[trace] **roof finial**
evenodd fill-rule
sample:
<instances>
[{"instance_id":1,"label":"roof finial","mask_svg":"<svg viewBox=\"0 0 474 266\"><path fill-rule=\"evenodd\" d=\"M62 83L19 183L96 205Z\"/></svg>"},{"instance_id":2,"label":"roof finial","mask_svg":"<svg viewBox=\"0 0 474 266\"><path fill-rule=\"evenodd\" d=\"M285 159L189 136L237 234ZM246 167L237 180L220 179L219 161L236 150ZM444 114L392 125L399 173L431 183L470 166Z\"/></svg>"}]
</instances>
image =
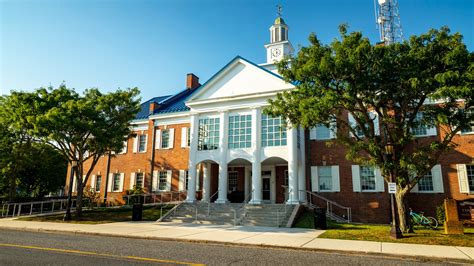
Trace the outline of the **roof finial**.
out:
<instances>
[{"instance_id":1,"label":"roof finial","mask_svg":"<svg viewBox=\"0 0 474 266\"><path fill-rule=\"evenodd\" d=\"M277 6L276 4L278 17L281 17L282 13L282 6L283 5L279 4Z\"/></svg>"}]
</instances>

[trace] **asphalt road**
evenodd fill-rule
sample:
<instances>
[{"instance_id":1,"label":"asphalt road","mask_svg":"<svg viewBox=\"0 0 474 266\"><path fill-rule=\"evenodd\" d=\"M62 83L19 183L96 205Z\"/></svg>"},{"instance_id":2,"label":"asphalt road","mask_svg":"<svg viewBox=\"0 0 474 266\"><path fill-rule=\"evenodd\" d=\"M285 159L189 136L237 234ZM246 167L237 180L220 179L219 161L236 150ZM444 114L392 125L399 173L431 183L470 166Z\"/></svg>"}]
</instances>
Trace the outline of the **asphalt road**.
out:
<instances>
[{"instance_id":1,"label":"asphalt road","mask_svg":"<svg viewBox=\"0 0 474 266\"><path fill-rule=\"evenodd\" d=\"M285 249L220 245L212 244L125 238L55 233L33 232L0 229L0 265L124 265L147 264L176 265L202 264L213 265L316 265L320 264L329 265L413 265L426 263L434 265L447 265L448 261L431 261L367 255L360 255L314 251L305 251Z\"/></svg>"}]
</instances>

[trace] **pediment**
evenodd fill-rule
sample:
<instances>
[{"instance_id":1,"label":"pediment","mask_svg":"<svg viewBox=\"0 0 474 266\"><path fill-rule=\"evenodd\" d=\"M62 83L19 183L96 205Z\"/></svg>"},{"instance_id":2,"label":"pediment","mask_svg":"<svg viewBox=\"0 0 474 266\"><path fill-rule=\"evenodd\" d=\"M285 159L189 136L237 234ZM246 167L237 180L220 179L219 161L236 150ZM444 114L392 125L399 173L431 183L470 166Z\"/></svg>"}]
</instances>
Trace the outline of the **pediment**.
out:
<instances>
[{"instance_id":1,"label":"pediment","mask_svg":"<svg viewBox=\"0 0 474 266\"><path fill-rule=\"evenodd\" d=\"M198 89L197 93L192 96L189 101L190 103L204 100L208 100L237 97L248 95L262 94L272 92L293 88L293 85L284 81L280 76L240 57L236 57Z\"/></svg>"}]
</instances>

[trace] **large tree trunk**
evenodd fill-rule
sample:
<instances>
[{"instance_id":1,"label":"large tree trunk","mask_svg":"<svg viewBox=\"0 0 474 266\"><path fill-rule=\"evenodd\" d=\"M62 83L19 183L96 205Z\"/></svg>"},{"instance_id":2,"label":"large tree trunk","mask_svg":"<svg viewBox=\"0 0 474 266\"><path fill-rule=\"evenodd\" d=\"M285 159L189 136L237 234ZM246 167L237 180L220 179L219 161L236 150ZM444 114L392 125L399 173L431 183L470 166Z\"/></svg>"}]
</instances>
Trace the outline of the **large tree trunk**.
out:
<instances>
[{"instance_id":1,"label":"large tree trunk","mask_svg":"<svg viewBox=\"0 0 474 266\"><path fill-rule=\"evenodd\" d=\"M78 218L82 217L83 198L83 186L82 181L78 181L77 183L78 183L77 195L76 202L76 217Z\"/></svg>"},{"instance_id":2,"label":"large tree trunk","mask_svg":"<svg viewBox=\"0 0 474 266\"><path fill-rule=\"evenodd\" d=\"M9 186L9 201L14 201L16 194L16 179L15 175L10 175L9 178L10 183Z\"/></svg>"},{"instance_id":3,"label":"large tree trunk","mask_svg":"<svg viewBox=\"0 0 474 266\"><path fill-rule=\"evenodd\" d=\"M402 191L398 191L395 195L399 222L399 227L402 232L407 232L408 226L407 222L405 198L406 194L406 192Z\"/></svg>"}]
</instances>

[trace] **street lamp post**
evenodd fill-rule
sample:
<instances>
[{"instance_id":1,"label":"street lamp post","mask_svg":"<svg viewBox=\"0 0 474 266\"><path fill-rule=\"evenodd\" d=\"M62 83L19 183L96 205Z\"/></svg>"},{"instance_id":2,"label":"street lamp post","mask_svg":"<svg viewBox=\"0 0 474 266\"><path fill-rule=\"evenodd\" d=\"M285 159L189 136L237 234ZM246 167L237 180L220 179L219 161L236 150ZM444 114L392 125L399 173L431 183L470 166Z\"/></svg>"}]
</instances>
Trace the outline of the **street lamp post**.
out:
<instances>
[{"instance_id":1,"label":"street lamp post","mask_svg":"<svg viewBox=\"0 0 474 266\"><path fill-rule=\"evenodd\" d=\"M392 193L391 192L390 196L391 214L392 218L390 234L390 237L394 239L398 239L403 237L402 233L400 230L396 213L394 194ZM393 162L394 148L393 144L389 142L385 145L385 151L387 162ZM392 169L390 169L390 182L392 183L394 182Z\"/></svg>"}]
</instances>

